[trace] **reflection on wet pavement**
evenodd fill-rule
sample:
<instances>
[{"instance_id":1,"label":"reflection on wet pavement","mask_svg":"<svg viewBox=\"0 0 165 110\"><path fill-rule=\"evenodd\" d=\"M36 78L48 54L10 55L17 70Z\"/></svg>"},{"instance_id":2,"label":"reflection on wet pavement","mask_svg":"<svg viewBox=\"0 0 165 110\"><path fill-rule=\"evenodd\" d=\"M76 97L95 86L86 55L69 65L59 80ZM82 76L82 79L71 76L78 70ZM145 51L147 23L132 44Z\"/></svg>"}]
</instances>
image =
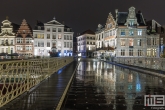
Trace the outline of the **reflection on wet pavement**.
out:
<instances>
[{"instance_id":1,"label":"reflection on wet pavement","mask_svg":"<svg viewBox=\"0 0 165 110\"><path fill-rule=\"evenodd\" d=\"M78 67L75 77L71 86L67 94L65 101L63 105L63 110L88 110L86 109L93 110L141 110L146 109L144 110L149 110L152 108L144 106L144 95L148 94L153 95L159 94L160 95L165 95L165 91L164 87L165 83L165 79L151 75L141 73L127 69L116 66L100 61L96 62L96 61L89 60L89 61L85 60L87 61L81 61Z\"/></svg>"}]
</instances>

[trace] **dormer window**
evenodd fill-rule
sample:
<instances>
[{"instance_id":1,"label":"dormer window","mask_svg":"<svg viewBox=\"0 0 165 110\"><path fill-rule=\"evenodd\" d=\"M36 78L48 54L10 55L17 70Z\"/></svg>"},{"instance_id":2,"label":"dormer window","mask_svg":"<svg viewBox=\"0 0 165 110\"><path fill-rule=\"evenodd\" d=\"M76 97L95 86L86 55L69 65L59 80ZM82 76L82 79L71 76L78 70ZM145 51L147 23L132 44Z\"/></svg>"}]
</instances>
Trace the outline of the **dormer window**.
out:
<instances>
[{"instance_id":1,"label":"dormer window","mask_svg":"<svg viewBox=\"0 0 165 110\"><path fill-rule=\"evenodd\" d=\"M68 33L70 30L68 27L67 29Z\"/></svg>"},{"instance_id":2,"label":"dormer window","mask_svg":"<svg viewBox=\"0 0 165 110\"><path fill-rule=\"evenodd\" d=\"M135 23L134 20L130 20L129 23L130 26L134 26Z\"/></svg>"},{"instance_id":3,"label":"dormer window","mask_svg":"<svg viewBox=\"0 0 165 110\"><path fill-rule=\"evenodd\" d=\"M38 26L38 30L41 30L41 26Z\"/></svg>"}]
</instances>

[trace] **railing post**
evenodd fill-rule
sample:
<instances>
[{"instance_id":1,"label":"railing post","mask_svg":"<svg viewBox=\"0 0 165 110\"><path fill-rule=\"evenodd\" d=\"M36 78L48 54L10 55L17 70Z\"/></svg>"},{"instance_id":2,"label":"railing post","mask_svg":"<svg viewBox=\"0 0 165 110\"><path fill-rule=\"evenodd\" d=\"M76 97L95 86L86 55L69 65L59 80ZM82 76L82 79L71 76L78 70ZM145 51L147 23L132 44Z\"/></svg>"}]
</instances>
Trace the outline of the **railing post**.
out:
<instances>
[{"instance_id":1,"label":"railing post","mask_svg":"<svg viewBox=\"0 0 165 110\"><path fill-rule=\"evenodd\" d=\"M29 68L30 64L29 66L29 61L25 61L27 62L27 91L29 91L30 87L29 88L30 84L30 82L29 84L30 80L30 75ZM25 65L25 67L26 67L26 66Z\"/></svg>"}]
</instances>

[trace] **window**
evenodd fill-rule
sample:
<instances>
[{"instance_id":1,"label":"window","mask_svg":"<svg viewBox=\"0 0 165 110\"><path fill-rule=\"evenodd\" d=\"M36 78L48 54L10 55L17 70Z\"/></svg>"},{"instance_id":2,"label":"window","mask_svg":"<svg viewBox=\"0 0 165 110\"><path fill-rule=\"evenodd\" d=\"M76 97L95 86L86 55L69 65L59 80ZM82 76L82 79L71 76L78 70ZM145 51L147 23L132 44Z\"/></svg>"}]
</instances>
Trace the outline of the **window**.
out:
<instances>
[{"instance_id":1,"label":"window","mask_svg":"<svg viewBox=\"0 0 165 110\"><path fill-rule=\"evenodd\" d=\"M147 38L147 45L151 45L151 38Z\"/></svg>"},{"instance_id":2,"label":"window","mask_svg":"<svg viewBox=\"0 0 165 110\"><path fill-rule=\"evenodd\" d=\"M133 56L133 50L131 48L129 51L129 56Z\"/></svg>"},{"instance_id":3,"label":"window","mask_svg":"<svg viewBox=\"0 0 165 110\"><path fill-rule=\"evenodd\" d=\"M64 40L66 40L66 37L68 36L64 35Z\"/></svg>"},{"instance_id":4,"label":"window","mask_svg":"<svg viewBox=\"0 0 165 110\"><path fill-rule=\"evenodd\" d=\"M153 45L156 45L156 38L153 38Z\"/></svg>"},{"instance_id":5,"label":"window","mask_svg":"<svg viewBox=\"0 0 165 110\"><path fill-rule=\"evenodd\" d=\"M53 32L56 32L56 28L53 28Z\"/></svg>"},{"instance_id":6,"label":"window","mask_svg":"<svg viewBox=\"0 0 165 110\"><path fill-rule=\"evenodd\" d=\"M125 46L125 39L121 39L121 46Z\"/></svg>"},{"instance_id":7,"label":"window","mask_svg":"<svg viewBox=\"0 0 165 110\"><path fill-rule=\"evenodd\" d=\"M23 39L21 38L17 38L16 42L18 43L22 43L23 41Z\"/></svg>"},{"instance_id":8,"label":"window","mask_svg":"<svg viewBox=\"0 0 165 110\"><path fill-rule=\"evenodd\" d=\"M47 28L47 32L50 32L50 28Z\"/></svg>"},{"instance_id":9,"label":"window","mask_svg":"<svg viewBox=\"0 0 165 110\"><path fill-rule=\"evenodd\" d=\"M62 35L60 34L58 34L58 39L62 39Z\"/></svg>"},{"instance_id":10,"label":"window","mask_svg":"<svg viewBox=\"0 0 165 110\"><path fill-rule=\"evenodd\" d=\"M64 42L64 47L66 47L66 42Z\"/></svg>"},{"instance_id":11,"label":"window","mask_svg":"<svg viewBox=\"0 0 165 110\"><path fill-rule=\"evenodd\" d=\"M129 35L132 36L134 35L134 33L133 29L130 29L129 31Z\"/></svg>"},{"instance_id":12,"label":"window","mask_svg":"<svg viewBox=\"0 0 165 110\"><path fill-rule=\"evenodd\" d=\"M72 40L72 36L70 34L70 40Z\"/></svg>"},{"instance_id":13,"label":"window","mask_svg":"<svg viewBox=\"0 0 165 110\"><path fill-rule=\"evenodd\" d=\"M153 57L156 57L156 49L153 49Z\"/></svg>"},{"instance_id":14,"label":"window","mask_svg":"<svg viewBox=\"0 0 165 110\"><path fill-rule=\"evenodd\" d=\"M26 46L25 49L27 52L29 50L29 46Z\"/></svg>"},{"instance_id":15,"label":"window","mask_svg":"<svg viewBox=\"0 0 165 110\"><path fill-rule=\"evenodd\" d=\"M151 49L147 49L147 57L150 57L151 55Z\"/></svg>"},{"instance_id":16,"label":"window","mask_svg":"<svg viewBox=\"0 0 165 110\"><path fill-rule=\"evenodd\" d=\"M30 43L30 39L26 38L25 37L26 43Z\"/></svg>"},{"instance_id":17,"label":"window","mask_svg":"<svg viewBox=\"0 0 165 110\"><path fill-rule=\"evenodd\" d=\"M86 43L89 44L89 42Z\"/></svg>"},{"instance_id":18,"label":"window","mask_svg":"<svg viewBox=\"0 0 165 110\"><path fill-rule=\"evenodd\" d=\"M56 42L52 42L52 47L56 47Z\"/></svg>"},{"instance_id":19,"label":"window","mask_svg":"<svg viewBox=\"0 0 165 110\"><path fill-rule=\"evenodd\" d=\"M11 48L11 55L13 52L13 48Z\"/></svg>"},{"instance_id":20,"label":"window","mask_svg":"<svg viewBox=\"0 0 165 110\"><path fill-rule=\"evenodd\" d=\"M41 26L38 26L38 30L41 30Z\"/></svg>"},{"instance_id":21,"label":"window","mask_svg":"<svg viewBox=\"0 0 165 110\"><path fill-rule=\"evenodd\" d=\"M142 29L138 29L137 32L138 36L141 36L142 34Z\"/></svg>"},{"instance_id":22,"label":"window","mask_svg":"<svg viewBox=\"0 0 165 110\"><path fill-rule=\"evenodd\" d=\"M137 42L137 46L141 46L141 39L138 39Z\"/></svg>"},{"instance_id":23,"label":"window","mask_svg":"<svg viewBox=\"0 0 165 110\"><path fill-rule=\"evenodd\" d=\"M47 39L50 39L50 34L47 34Z\"/></svg>"},{"instance_id":24,"label":"window","mask_svg":"<svg viewBox=\"0 0 165 110\"><path fill-rule=\"evenodd\" d=\"M8 48L6 48L6 53L8 53Z\"/></svg>"},{"instance_id":25,"label":"window","mask_svg":"<svg viewBox=\"0 0 165 110\"><path fill-rule=\"evenodd\" d=\"M129 39L129 46L133 46L133 39Z\"/></svg>"},{"instance_id":26,"label":"window","mask_svg":"<svg viewBox=\"0 0 165 110\"><path fill-rule=\"evenodd\" d=\"M53 33L53 38L51 39L56 39L56 35L54 34Z\"/></svg>"},{"instance_id":27,"label":"window","mask_svg":"<svg viewBox=\"0 0 165 110\"><path fill-rule=\"evenodd\" d=\"M69 49L69 42L67 42L67 46Z\"/></svg>"},{"instance_id":28,"label":"window","mask_svg":"<svg viewBox=\"0 0 165 110\"><path fill-rule=\"evenodd\" d=\"M130 26L133 26L134 24L134 20L130 20L129 23Z\"/></svg>"},{"instance_id":29,"label":"window","mask_svg":"<svg viewBox=\"0 0 165 110\"><path fill-rule=\"evenodd\" d=\"M121 36L125 36L125 30L123 28L121 31Z\"/></svg>"},{"instance_id":30,"label":"window","mask_svg":"<svg viewBox=\"0 0 165 110\"><path fill-rule=\"evenodd\" d=\"M13 45L13 40L11 40L11 45Z\"/></svg>"},{"instance_id":31,"label":"window","mask_svg":"<svg viewBox=\"0 0 165 110\"><path fill-rule=\"evenodd\" d=\"M142 56L142 50L138 50L138 56Z\"/></svg>"},{"instance_id":32,"label":"window","mask_svg":"<svg viewBox=\"0 0 165 110\"><path fill-rule=\"evenodd\" d=\"M37 38L37 34L35 34L35 38Z\"/></svg>"},{"instance_id":33,"label":"window","mask_svg":"<svg viewBox=\"0 0 165 110\"><path fill-rule=\"evenodd\" d=\"M67 35L67 40L69 40L69 35Z\"/></svg>"},{"instance_id":34,"label":"window","mask_svg":"<svg viewBox=\"0 0 165 110\"><path fill-rule=\"evenodd\" d=\"M44 39L44 34L37 34L37 38L42 39Z\"/></svg>"},{"instance_id":35,"label":"window","mask_svg":"<svg viewBox=\"0 0 165 110\"><path fill-rule=\"evenodd\" d=\"M34 43L35 48L36 47L37 47L38 42L36 40Z\"/></svg>"},{"instance_id":36,"label":"window","mask_svg":"<svg viewBox=\"0 0 165 110\"><path fill-rule=\"evenodd\" d=\"M50 42L47 42L47 47L50 47Z\"/></svg>"},{"instance_id":37,"label":"window","mask_svg":"<svg viewBox=\"0 0 165 110\"><path fill-rule=\"evenodd\" d=\"M70 42L70 48L72 48L72 42Z\"/></svg>"},{"instance_id":38,"label":"window","mask_svg":"<svg viewBox=\"0 0 165 110\"><path fill-rule=\"evenodd\" d=\"M61 28L58 28L58 32L61 32Z\"/></svg>"},{"instance_id":39,"label":"window","mask_svg":"<svg viewBox=\"0 0 165 110\"><path fill-rule=\"evenodd\" d=\"M38 47L44 47L44 42L38 42Z\"/></svg>"},{"instance_id":40,"label":"window","mask_svg":"<svg viewBox=\"0 0 165 110\"><path fill-rule=\"evenodd\" d=\"M125 56L125 50L123 49L121 49L121 56Z\"/></svg>"}]
</instances>

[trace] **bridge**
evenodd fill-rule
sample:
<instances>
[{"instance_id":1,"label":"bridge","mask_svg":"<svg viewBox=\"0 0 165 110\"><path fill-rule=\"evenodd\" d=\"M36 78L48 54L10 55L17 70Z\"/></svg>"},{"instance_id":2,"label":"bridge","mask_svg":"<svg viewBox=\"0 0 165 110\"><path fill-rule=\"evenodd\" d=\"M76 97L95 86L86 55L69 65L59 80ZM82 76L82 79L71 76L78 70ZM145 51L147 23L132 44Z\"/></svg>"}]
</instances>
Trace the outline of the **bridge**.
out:
<instances>
[{"instance_id":1,"label":"bridge","mask_svg":"<svg viewBox=\"0 0 165 110\"><path fill-rule=\"evenodd\" d=\"M5 110L85 110L89 109L94 110L132 110L151 109L148 107L144 106L144 95L149 94L153 95L154 94L160 95L165 94L165 82L164 75L160 75L150 74L150 72L154 72L158 74L165 74L165 72L156 70L143 68L130 65L108 62L95 59L83 59L76 61L71 57L65 57L61 58L53 58L37 59L16 61L0 62L0 102L0 109Z\"/></svg>"}]
</instances>

